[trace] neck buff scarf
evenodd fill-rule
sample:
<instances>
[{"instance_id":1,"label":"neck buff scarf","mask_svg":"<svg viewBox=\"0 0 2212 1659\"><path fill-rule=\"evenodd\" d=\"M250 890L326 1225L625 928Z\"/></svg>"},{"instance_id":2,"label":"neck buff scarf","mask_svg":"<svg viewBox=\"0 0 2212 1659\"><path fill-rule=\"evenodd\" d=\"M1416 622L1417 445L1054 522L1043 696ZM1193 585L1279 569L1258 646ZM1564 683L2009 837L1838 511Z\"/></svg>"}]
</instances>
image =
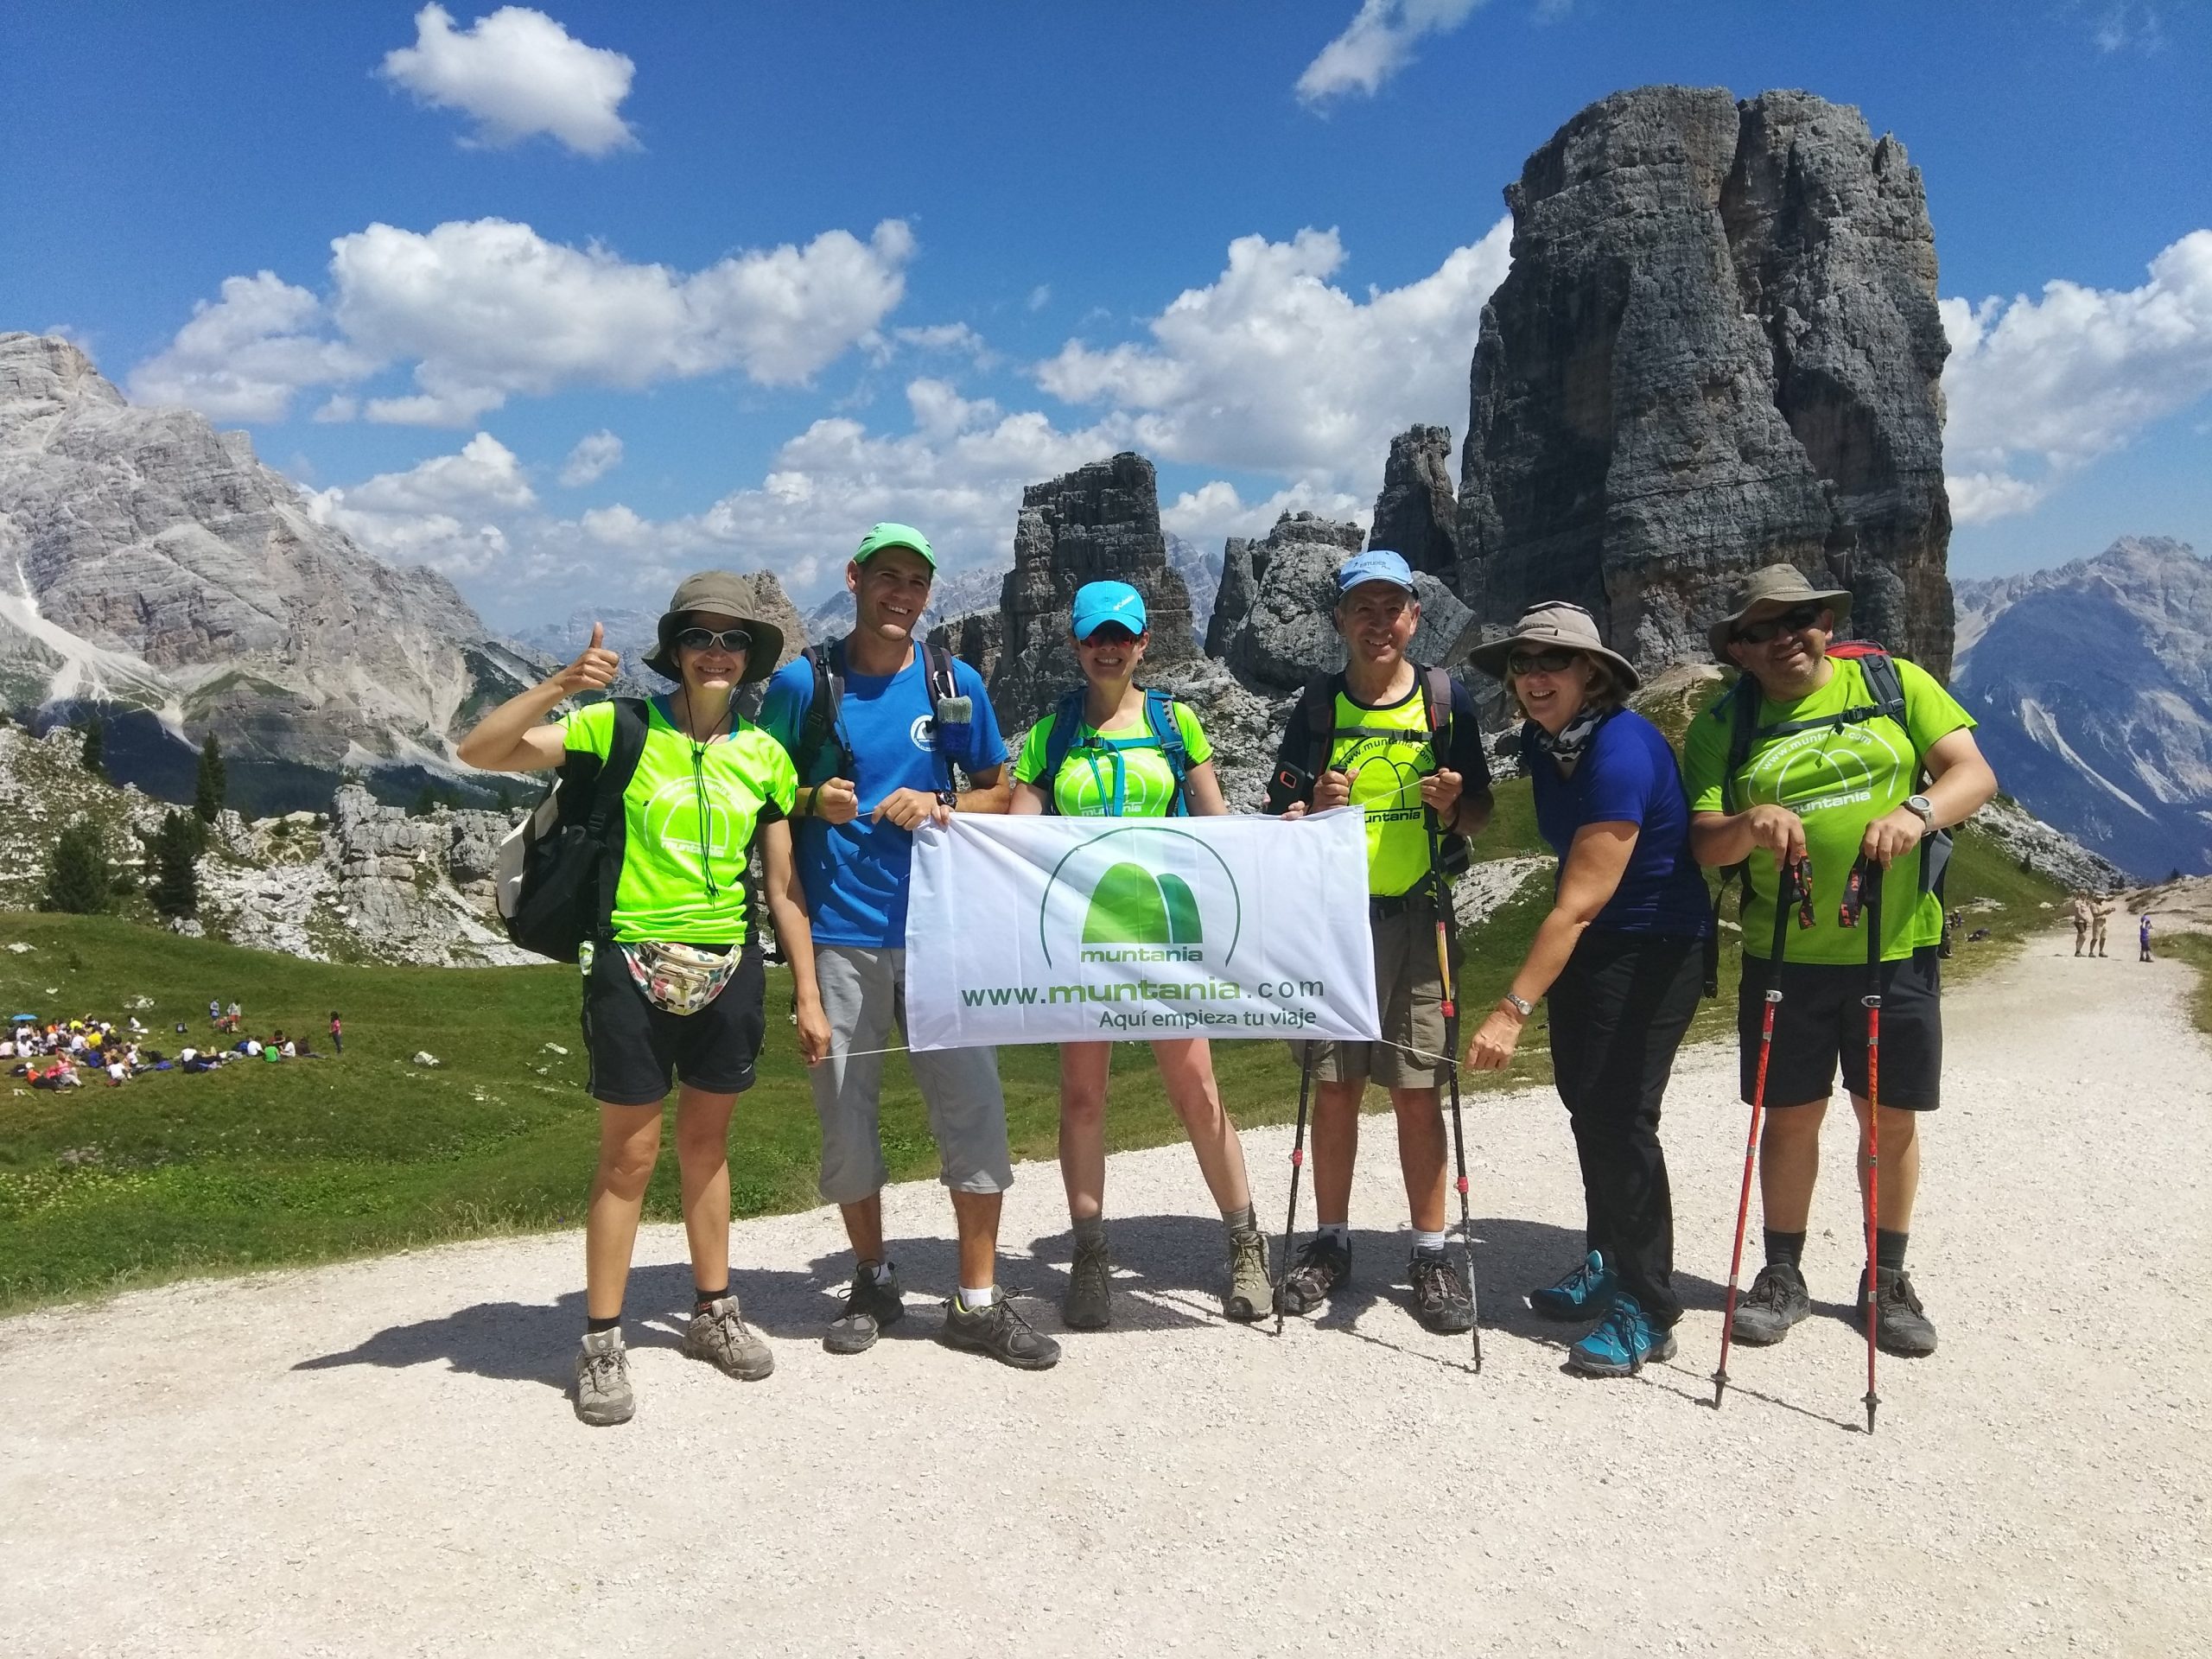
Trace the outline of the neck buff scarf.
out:
<instances>
[{"instance_id":1,"label":"neck buff scarf","mask_svg":"<svg viewBox=\"0 0 2212 1659\"><path fill-rule=\"evenodd\" d=\"M1550 754L1562 779L1570 778L1611 710L1594 710L1585 704L1555 736L1532 720L1529 723L1530 746L1535 753Z\"/></svg>"}]
</instances>

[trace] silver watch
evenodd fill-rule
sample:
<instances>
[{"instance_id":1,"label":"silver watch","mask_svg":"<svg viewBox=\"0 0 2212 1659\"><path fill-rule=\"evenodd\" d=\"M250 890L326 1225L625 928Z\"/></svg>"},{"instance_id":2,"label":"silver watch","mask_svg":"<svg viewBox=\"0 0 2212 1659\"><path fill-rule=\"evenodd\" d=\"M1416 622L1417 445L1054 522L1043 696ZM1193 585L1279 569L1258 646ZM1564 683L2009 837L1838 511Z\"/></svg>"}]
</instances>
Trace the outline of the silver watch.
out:
<instances>
[{"instance_id":1,"label":"silver watch","mask_svg":"<svg viewBox=\"0 0 2212 1659\"><path fill-rule=\"evenodd\" d=\"M1514 1008L1524 1020L1531 1016L1533 1010L1533 1002L1518 995L1509 989L1503 995L1501 1000Z\"/></svg>"},{"instance_id":2,"label":"silver watch","mask_svg":"<svg viewBox=\"0 0 2212 1659\"><path fill-rule=\"evenodd\" d=\"M1923 795L1915 794L1905 799L1904 806L1920 817L1925 825L1932 829L1935 810L1929 799Z\"/></svg>"}]
</instances>

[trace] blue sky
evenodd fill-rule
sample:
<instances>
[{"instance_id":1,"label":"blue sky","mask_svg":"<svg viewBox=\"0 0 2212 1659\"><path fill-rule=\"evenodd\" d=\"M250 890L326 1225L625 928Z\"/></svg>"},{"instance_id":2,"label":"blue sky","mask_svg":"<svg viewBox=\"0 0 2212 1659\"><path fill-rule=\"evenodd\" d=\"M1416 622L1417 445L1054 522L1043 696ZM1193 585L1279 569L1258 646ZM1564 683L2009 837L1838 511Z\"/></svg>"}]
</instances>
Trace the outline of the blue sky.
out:
<instances>
[{"instance_id":1,"label":"blue sky","mask_svg":"<svg viewBox=\"0 0 2212 1659\"><path fill-rule=\"evenodd\" d=\"M1986 575L2085 556L2124 532L2212 543L2212 7L2034 0L2008 5L1659 6L1617 0L1319 0L1205 4L469 7L143 5L19 10L0 81L11 115L0 327L67 331L137 399L194 402L316 493L317 506L384 556L437 563L499 624L564 615L581 603L657 602L677 574L708 563L776 569L802 598L822 592L868 522L909 517L957 564L1003 558L1020 484L1122 446L1154 456L1170 526L1210 549L1294 505L1363 513L1391 431L1420 419L1464 429L1474 317L1505 265L1500 189L1557 125L1610 90L1654 81L1815 90L1899 136L1926 177L1950 328L1955 574Z\"/></svg>"}]
</instances>

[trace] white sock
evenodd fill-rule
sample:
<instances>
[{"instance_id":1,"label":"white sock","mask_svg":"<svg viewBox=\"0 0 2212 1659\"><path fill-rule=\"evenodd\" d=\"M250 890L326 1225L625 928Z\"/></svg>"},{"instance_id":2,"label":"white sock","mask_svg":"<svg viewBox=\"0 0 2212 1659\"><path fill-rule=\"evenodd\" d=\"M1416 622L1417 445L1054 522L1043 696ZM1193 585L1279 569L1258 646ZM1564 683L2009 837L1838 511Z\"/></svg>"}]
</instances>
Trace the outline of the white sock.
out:
<instances>
[{"instance_id":1,"label":"white sock","mask_svg":"<svg viewBox=\"0 0 2212 1659\"><path fill-rule=\"evenodd\" d=\"M1412 1235L1414 1254L1436 1255L1444 1253L1446 1235L1443 1231L1427 1231L1414 1230Z\"/></svg>"},{"instance_id":2,"label":"white sock","mask_svg":"<svg viewBox=\"0 0 2212 1659\"><path fill-rule=\"evenodd\" d=\"M1317 1224L1316 1236L1329 1239L1339 1244L1348 1243L1349 1230L1348 1223Z\"/></svg>"},{"instance_id":3,"label":"white sock","mask_svg":"<svg viewBox=\"0 0 2212 1659\"><path fill-rule=\"evenodd\" d=\"M982 1310L995 1302L999 1298L999 1292L995 1286L981 1288L972 1288L962 1286L958 1293L963 1310L971 1313Z\"/></svg>"},{"instance_id":4,"label":"white sock","mask_svg":"<svg viewBox=\"0 0 2212 1659\"><path fill-rule=\"evenodd\" d=\"M893 1266L887 1260L871 1264L871 1272L875 1283L880 1286L889 1283L893 1275Z\"/></svg>"}]
</instances>

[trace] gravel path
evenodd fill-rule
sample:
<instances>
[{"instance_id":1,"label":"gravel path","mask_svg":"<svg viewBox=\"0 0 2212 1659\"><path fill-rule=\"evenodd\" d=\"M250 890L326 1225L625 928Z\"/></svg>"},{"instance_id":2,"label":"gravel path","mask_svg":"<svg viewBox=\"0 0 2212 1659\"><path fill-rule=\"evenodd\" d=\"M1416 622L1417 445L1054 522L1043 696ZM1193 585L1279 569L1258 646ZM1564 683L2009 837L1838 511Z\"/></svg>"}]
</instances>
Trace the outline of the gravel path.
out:
<instances>
[{"instance_id":1,"label":"gravel path","mask_svg":"<svg viewBox=\"0 0 2212 1659\"><path fill-rule=\"evenodd\" d=\"M1840 1111L1807 1259L1817 1315L1777 1350L1738 1350L1726 1410L1707 1405L1744 1129L1726 1051L1696 1050L1677 1071L1670 1124L1687 1317L1679 1360L1625 1383L1577 1381L1518 1295L1572 1260L1580 1205L1563 1115L1549 1093L1486 1097L1474 1114L1486 1370L1469 1375L1464 1342L1428 1338L1403 1311L1402 1209L1386 1124L1371 1118L1354 1217L1361 1293L1281 1339L1222 1324L1207 1292L1218 1228L1185 1148L1117 1156L1109 1191L1126 1293L1116 1330L1072 1338L1057 1371L1022 1376L938 1346L928 1302L867 1357L834 1359L816 1341L844 1267L833 1211L741 1224L738 1287L779 1360L772 1380L741 1386L678 1355L676 1317L690 1287L677 1229L648 1229L630 1304L639 1417L623 1430L584 1429L558 1392L582 1319L575 1236L502 1240L308 1271L188 1284L0 1324L0 1556L12 1654L427 1654L1395 1652L2169 1653L2203 1650L2212 1541L2206 1046L2184 1021L2179 964L2078 961L2053 937L1953 997L1947 1107L1931 1124L1915 1273L1943 1335L1932 1360L1884 1362L1878 1435L1863 1433L1861 1339L1841 1319L1860 1249ZM1068 1246L1055 1171L1029 1166L1008 1200L1007 1275L1051 1329ZM944 1198L923 1184L887 1196L908 1285L941 1296L953 1277ZM1266 1215L1281 1222L1287 1134L1248 1136Z\"/></svg>"}]
</instances>

